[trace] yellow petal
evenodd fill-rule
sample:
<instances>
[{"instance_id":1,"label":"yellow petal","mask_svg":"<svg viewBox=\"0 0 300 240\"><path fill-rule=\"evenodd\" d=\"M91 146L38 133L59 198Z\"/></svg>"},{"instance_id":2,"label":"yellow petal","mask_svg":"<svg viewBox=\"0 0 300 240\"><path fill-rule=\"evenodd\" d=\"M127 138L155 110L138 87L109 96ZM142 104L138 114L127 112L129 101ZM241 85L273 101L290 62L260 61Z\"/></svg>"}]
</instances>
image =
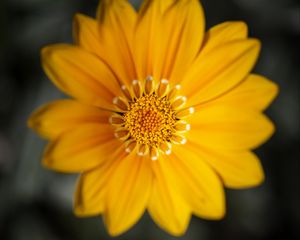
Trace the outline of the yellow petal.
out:
<instances>
[{"instance_id":1,"label":"yellow petal","mask_svg":"<svg viewBox=\"0 0 300 240\"><path fill-rule=\"evenodd\" d=\"M198 54L201 46L204 34L205 22L203 10L198 0L181 0L172 6L166 13L163 18L164 36L165 41L164 44L164 48L160 51L166 51L166 58L163 69L164 71L163 76L175 83L178 83L183 77L187 70Z\"/></svg>"},{"instance_id":2,"label":"yellow petal","mask_svg":"<svg viewBox=\"0 0 300 240\"><path fill-rule=\"evenodd\" d=\"M231 151L211 149L205 148L195 144L187 144L185 147L190 151L197 155L201 161L206 161L217 173L221 178L223 182L226 187L236 189L256 186L262 183L264 179L264 174L263 169L259 160L255 154L249 151Z\"/></svg>"},{"instance_id":3,"label":"yellow petal","mask_svg":"<svg viewBox=\"0 0 300 240\"><path fill-rule=\"evenodd\" d=\"M43 164L47 167L57 171L66 172L82 172L96 167L96 166L100 165L108 159L112 152L116 151L118 148L122 147L120 142L114 137L114 133L112 127L108 124L86 124L79 126L73 130L65 133L48 145L44 155Z\"/></svg>"},{"instance_id":4,"label":"yellow petal","mask_svg":"<svg viewBox=\"0 0 300 240\"><path fill-rule=\"evenodd\" d=\"M136 78L136 73L132 55L132 41L137 15L133 8L127 0L104 0L100 2L97 13L97 16L100 34L100 42L103 47L101 55L109 65L115 74L122 83L129 83Z\"/></svg>"},{"instance_id":5,"label":"yellow petal","mask_svg":"<svg viewBox=\"0 0 300 240\"><path fill-rule=\"evenodd\" d=\"M260 111L266 109L274 99L278 93L278 87L276 84L262 76L253 74L251 74L235 88L227 93L221 96L215 100L207 103L208 104L204 106L211 105L226 105L243 109L251 109Z\"/></svg>"},{"instance_id":6,"label":"yellow petal","mask_svg":"<svg viewBox=\"0 0 300 240\"><path fill-rule=\"evenodd\" d=\"M166 162L168 165L168 169L172 169L176 173L177 179L176 185L181 186L181 190L187 201L189 203L193 213L200 217L208 219L219 219L223 217L225 213L225 198L222 184L218 176L209 165L196 154L187 148L188 144L185 146L178 145L173 148L173 155L169 156Z\"/></svg>"},{"instance_id":7,"label":"yellow petal","mask_svg":"<svg viewBox=\"0 0 300 240\"><path fill-rule=\"evenodd\" d=\"M259 41L252 39L247 40L240 40L229 42L218 47L206 54L200 54L195 62L188 71L181 83L182 87L182 91L188 98L188 105L194 105L199 104L213 99L233 88L247 76L253 67L256 61L260 47Z\"/></svg>"},{"instance_id":8,"label":"yellow petal","mask_svg":"<svg viewBox=\"0 0 300 240\"><path fill-rule=\"evenodd\" d=\"M103 46L100 41L98 22L94 19L89 17L82 14L76 14L73 21L73 30L74 40L76 44L77 44L84 49L100 56L103 54Z\"/></svg>"},{"instance_id":9,"label":"yellow petal","mask_svg":"<svg viewBox=\"0 0 300 240\"><path fill-rule=\"evenodd\" d=\"M173 76L175 82L179 79L197 55L200 49L204 33L204 18L202 8L197 0L188 1L184 0L178 1L146 1L143 6L139 14L139 20L134 41L135 45L134 51L136 64L139 78L144 78L148 75L153 75L155 79L165 78L169 79Z\"/></svg>"},{"instance_id":10,"label":"yellow petal","mask_svg":"<svg viewBox=\"0 0 300 240\"><path fill-rule=\"evenodd\" d=\"M98 108L82 104L76 101L70 100L58 100L47 104L39 108L33 113L28 122L29 127L33 128L39 134L46 138L52 139L56 138L63 133L72 129L73 129L82 124L91 123L108 123L111 112L107 111L103 111Z\"/></svg>"},{"instance_id":11,"label":"yellow petal","mask_svg":"<svg viewBox=\"0 0 300 240\"><path fill-rule=\"evenodd\" d=\"M188 204L185 200L180 188L177 183L180 176L176 176L174 171L168 168L171 164L167 158L161 158L157 161L154 161L152 166L154 173L154 179L151 196L150 197L148 208L150 214L155 223L162 228L162 229L175 236L179 236L184 234L187 228L190 219L191 211Z\"/></svg>"},{"instance_id":12,"label":"yellow petal","mask_svg":"<svg viewBox=\"0 0 300 240\"><path fill-rule=\"evenodd\" d=\"M119 148L108 155L105 163L98 167L89 171L85 172L81 175L77 185L76 193L75 194L74 211L77 216L83 217L97 215L102 214L105 210L105 201L108 183L112 173L114 169L118 164L120 159L124 158L126 154L123 148Z\"/></svg>"},{"instance_id":13,"label":"yellow petal","mask_svg":"<svg viewBox=\"0 0 300 240\"><path fill-rule=\"evenodd\" d=\"M191 125L191 129L186 135L189 141L214 149L252 149L257 147L266 141L274 132L274 126L263 114L253 111L240 109L227 106L211 106L204 108L198 108L194 114L190 117L189 122Z\"/></svg>"},{"instance_id":14,"label":"yellow petal","mask_svg":"<svg viewBox=\"0 0 300 240\"><path fill-rule=\"evenodd\" d=\"M48 76L56 85L58 87L67 94L76 98L86 103L108 109L113 109L112 99L116 96L120 94L120 88L115 77L105 63L95 56L75 46L60 44L45 47L42 51L42 60L44 69Z\"/></svg>"},{"instance_id":15,"label":"yellow petal","mask_svg":"<svg viewBox=\"0 0 300 240\"><path fill-rule=\"evenodd\" d=\"M120 161L116 167L109 180L107 187L107 193L106 204L107 208L104 214L104 220L110 234L110 235L115 236L119 235L126 231L139 220L146 208L151 188L152 180L152 174L148 159L140 157L133 153Z\"/></svg>"},{"instance_id":16,"label":"yellow petal","mask_svg":"<svg viewBox=\"0 0 300 240\"><path fill-rule=\"evenodd\" d=\"M168 4L165 5L165 1L150 1L145 1L144 2L140 9L135 33L133 41L134 45L133 51L138 77L139 79L143 79L147 76L150 75L154 76L154 79L159 79L160 77L163 65L163 60L165 53L161 49L163 32L163 28L161 24L163 18L163 14L168 6ZM166 2L170 3L170 1L166 1Z\"/></svg>"},{"instance_id":17,"label":"yellow petal","mask_svg":"<svg viewBox=\"0 0 300 240\"><path fill-rule=\"evenodd\" d=\"M229 21L217 25L211 28L206 34L204 40L203 47L201 51L201 55L208 52L212 50L216 47L230 41L246 39L247 38L248 30L247 26L244 22L238 21Z\"/></svg>"}]
</instances>

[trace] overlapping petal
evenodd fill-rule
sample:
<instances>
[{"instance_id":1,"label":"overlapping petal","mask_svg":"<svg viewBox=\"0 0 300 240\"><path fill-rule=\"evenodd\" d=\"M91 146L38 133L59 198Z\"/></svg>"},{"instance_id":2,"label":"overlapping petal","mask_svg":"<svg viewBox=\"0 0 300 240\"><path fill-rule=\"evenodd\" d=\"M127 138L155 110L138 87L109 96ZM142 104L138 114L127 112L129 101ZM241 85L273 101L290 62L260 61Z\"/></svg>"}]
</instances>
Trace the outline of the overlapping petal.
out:
<instances>
[{"instance_id":1,"label":"overlapping petal","mask_svg":"<svg viewBox=\"0 0 300 240\"><path fill-rule=\"evenodd\" d=\"M176 175L175 171L172 171L172 169L168 169L168 166L170 166L169 159L160 158L160 160L152 163L153 173L154 171L154 177L152 190L149 201L148 210L151 216L158 226L165 230L173 235L178 236L182 235L186 231L190 218L191 213L191 209L185 199L181 191L180 187L177 183L180 176Z\"/></svg>"},{"instance_id":2,"label":"overlapping petal","mask_svg":"<svg viewBox=\"0 0 300 240\"><path fill-rule=\"evenodd\" d=\"M254 39L250 39L246 40L237 40L226 43L217 47L205 54L200 54L197 59L186 74L181 83L183 92L189 99L189 105L195 105L200 104L211 100L232 89L244 79L249 73L255 64L260 48L260 42Z\"/></svg>"},{"instance_id":3,"label":"overlapping petal","mask_svg":"<svg viewBox=\"0 0 300 240\"><path fill-rule=\"evenodd\" d=\"M104 53L106 52L105 47L100 41L100 37L98 23L95 19L89 17L82 14L76 14L73 21L73 37L76 44L81 47L85 50L95 54L99 56L102 60L105 60L105 56Z\"/></svg>"},{"instance_id":4,"label":"overlapping petal","mask_svg":"<svg viewBox=\"0 0 300 240\"><path fill-rule=\"evenodd\" d=\"M66 172L84 172L102 164L110 158L112 152L117 150L121 145L121 143L115 139L112 127L108 124L84 124L71 131L64 133L57 139L53 141L48 145L44 155L43 164L49 168L57 171Z\"/></svg>"},{"instance_id":5,"label":"overlapping petal","mask_svg":"<svg viewBox=\"0 0 300 240\"><path fill-rule=\"evenodd\" d=\"M199 52L204 34L204 18L202 9L199 1L193 0L188 1L184 0L178 1L146 1L139 14L139 19L134 40L135 46L134 50L139 79L143 79L148 75L153 75L155 79L167 78L176 81L181 78L183 74ZM189 48L184 47L188 44ZM140 44L142 42L145 44Z\"/></svg>"},{"instance_id":6,"label":"overlapping petal","mask_svg":"<svg viewBox=\"0 0 300 240\"><path fill-rule=\"evenodd\" d=\"M254 149L266 141L274 132L274 127L271 121L264 115L255 111L245 110L229 106L218 105L205 108L198 108L189 120L192 129L187 134L188 140L201 146L205 146L213 149L224 150L222 149L233 150L243 150Z\"/></svg>"},{"instance_id":7,"label":"overlapping petal","mask_svg":"<svg viewBox=\"0 0 300 240\"><path fill-rule=\"evenodd\" d=\"M174 84L180 82L183 78L187 70L195 59L199 52L201 47L204 35L205 22L203 10L198 0L181 0L168 9L165 15L162 23L164 26L164 36L166 39L164 51L166 52L166 57L163 70L163 76L173 82Z\"/></svg>"},{"instance_id":8,"label":"overlapping petal","mask_svg":"<svg viewBox=\"0 0 300 240\"><path fill-rule=\"evenodd\" d=\"M267 108L274 99L278 93L278 86L273 82L262 76L254 74L250 74L249 76L236 87L232 90L228 92L216 99L205 104L205 107L212 105L225 105L242 109L250 109L258 111L261 111Z\"/></svg>"},{"instance_id":9,"label":"overlapping petal","mask_svg":"<svg viewBox=\"0 0 300 240\"><path fill-rule=\"evenodd\" d=\"M112 114L108 111L104 111L92 106L86 105L73 100L58 100L47 104L39 108L33 113L28 122L29 126L45 138L54 139L56 138L65 132L75 128L83 124L94 123L100 123L107 124L109 121L109 116Z\"/></svg>"},{"instance_id":10,"label":"overlapping petal","mask_svg":"<svg viewBox=\"0 0 300 240\"><path fill-rule=\"evenodd\" d=\"M238 21L229 21L217 25L208 30L208 31L205 35L203 45L201 50L201 54L204 54L225 43L230 42L236 40L241 40L246 39L248 34L248 30L247 26L244 22Z\"/></svg>"},{"instance_id":11,"label":"overlapping petal","mask_svg":"<svg viewBox=\"0 0 300 240\"><path fill-rule=\"evenodd\" d=\"M172 1L153 1L144 1L139 12L138 19L136 27L133 41L135 46L133 50L135 63L137 71L137 75L139 79L143 79L149 75L153 75L155 79L159 79L161 74L163 65L163 61L165 53L163 50L163 28L161 22L163 19L163 15L166 10L170 5Z\"/></svg>"},{"instance_id":12,"label":"overlapping petal","mask_svg":"<svg viewBox=\"0 0 300 240\"><path fill-rule=\"evenodd\" d=\"M104 163L98 167L89 171L82 173L79 179L76 190L75 196L74 207L74 211L77 216L81 216L83 217L88 216L99 215L105 211L106 204L105 203L107 190L107 186L111 176L116 166L118 166L120 159L122 159L127 155L123 148L116 149L109 155Z\"/></svg>"},{"instance_id":13,"label":"overlapping petal","mask_svg":"<svg viewBox=\"0 0 300 240\"><path fill-rule=\"evenodd\" d=\"M219 219L223 217L225 213L225 200L222 183L219 178L210 166L196 154L185 146L178 145L173 147L173 155L165 159L164 167L170 171L173 171L174 176L176 176L174 184L180 187L180 191L191 208L193 213L198 216L209 219Z\"/></svg>"},{"instance_id":14,"label":"overlapping petal","mask_svg":"<svg viewBox=\"0 0 300 240\"><path fill-rule=\"evenodd\" d=\"M243 151L237 151L225 150L219 151L212 148L211 149L200 146L196 144L190 144L190 143L186 145L186 150L193 152L198 158L205 162L212 167L221 178L223 182L226 187L236 189L256 186L262 183L264 179L264 173L260 161L255 154L247 150Z\"/></svg>"},{"instance_id":15,"label":"overlapping petal","mask_svg":"<svg viewBox=\"0 0 300 240\"><path fill-rule=\"evenodd\" d=\"M97 17L100 39L100 44L103 46L102 53L99 53L111 68L122 84L129 84L134 79L136 79L136 71L133 59L132 52L133 37L137 16L136 12L127 0L104 0L100 2L97 13Z\"/></svg>"},{"instance_id":16,"label":"overlapping petal","mask_svg":"<svg viewBox=\"0 0 300 240\"><path fill-rule=\"evenodd\" d=\"M58 88L67 94L78 99L79 100L88 104L108 109L113 109L112 99L116 96L120 94L120 88L117 79L106 64L94 55L87 52L78 47L64 44L59 44L46 47L42 50L42 60L44 69L48 76Z\"/></svg>"},{"instance_id":17,"label":"overlapping petal","mask_svg":"<svg viewBox=\"0 0 300 240\"><path fill-rule=\"evenodd\" d=\"M118 165L115 166L107 185L106 206L104 214L104 221L108 229L109 233L113 236L119 235L129 229L132 225L136 223L145 211L151 190L153 176L151 171L149 159L137 156L135 153L131 153L127 157L120 159Z\"/></svg>"}]
</instances>

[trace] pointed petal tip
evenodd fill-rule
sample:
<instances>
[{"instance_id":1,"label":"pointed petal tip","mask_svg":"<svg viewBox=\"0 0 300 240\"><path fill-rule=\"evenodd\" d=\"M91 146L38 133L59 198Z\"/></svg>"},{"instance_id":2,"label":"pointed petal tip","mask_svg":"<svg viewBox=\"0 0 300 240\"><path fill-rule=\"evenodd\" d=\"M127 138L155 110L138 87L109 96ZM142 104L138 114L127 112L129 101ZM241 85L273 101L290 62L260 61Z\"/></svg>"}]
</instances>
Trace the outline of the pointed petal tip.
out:
<instances>
[{"instance_id":1,"label":"pointed petal tip","mask_svg":"<svg viewBox=\"0 0 300 240\"><path fill-rule=\"evenodd\" d=\"M269 102L271 102L279 95L280 89L279 85L276 83L270 80L268 80L270 84L270 90L269 90L272 95L271 101Z\"/></svg>"},{"instance_id":2,"label":"pointed petal tip","mask_svg":"<svg viewBox=\"0 0 300 240\"><path fill-rule=\"evenodd\" d=\"M248 24L247 26L246 22L242 21L227 21L229 22L225 22L224 24L228 24L232 26L230 27L234 27L238 30L241 30L247 32L248 30Z\"/></svg>"}]
</instances>

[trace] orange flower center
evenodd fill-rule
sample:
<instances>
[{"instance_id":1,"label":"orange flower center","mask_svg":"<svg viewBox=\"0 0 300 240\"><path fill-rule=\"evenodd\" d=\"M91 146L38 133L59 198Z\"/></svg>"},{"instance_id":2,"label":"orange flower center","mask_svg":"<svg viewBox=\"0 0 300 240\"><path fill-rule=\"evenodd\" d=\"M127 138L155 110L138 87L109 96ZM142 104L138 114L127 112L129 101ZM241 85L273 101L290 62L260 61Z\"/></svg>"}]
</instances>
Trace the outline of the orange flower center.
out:
<instances>
[{"instance_id":1,"label":"orange flower center","mask_svg":"<svg viewBox=\"0 0 300 240\"><path fill-rule=\"evenodd\" d=\"M176 118L175 113L172 109L169 102L166 97L160 98L154 93L147 95L143 96L130 104L128 111L124 115L125 128L127 128L132 138L139 144L146 144L150 146L158 147L161 142L170 141L172 135L175 131L174 127L176 122Z\"/></svg>"},{"instance_id":2,"label":"orange flower center","mask_svg":"<svg viewBox=\"0 0 300 240\"><path fill-rule=\"evenodd\" d=\"M148 77L145 81L134 80L129 88L126 85L121 87L124 96L114 98L113 102L117 110L110 118L110 122L115 128L115 136L119 139L124 142L126 152L130 152L134 151L140 156L144 156L149 155L152 160L157 160L160 154L170 154L171 150L172 144L185 144L186 140L183 134L190 129L190 125L184 120L194 112L194 108L183 108L187 100L185 96L179 96L180 86L178 85L171 87L165 78L156 84L152 77Z\"/></svg>"}]
</instances>

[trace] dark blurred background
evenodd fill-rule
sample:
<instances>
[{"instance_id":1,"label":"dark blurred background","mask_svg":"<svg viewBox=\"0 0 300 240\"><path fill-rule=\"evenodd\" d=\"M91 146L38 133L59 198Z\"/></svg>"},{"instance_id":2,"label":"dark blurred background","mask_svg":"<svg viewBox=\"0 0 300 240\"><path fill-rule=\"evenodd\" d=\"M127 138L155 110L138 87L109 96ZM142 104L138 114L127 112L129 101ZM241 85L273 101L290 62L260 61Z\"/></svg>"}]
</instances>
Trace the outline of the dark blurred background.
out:
<instances>
[{"instance_id":1,"label":"dark blurred background","mask_svg":"<svg viewBox=\"0 0 300 240\"><path fill-rule=\"evenodd\" d=\"M94 17L98 0L0 0L0 240L91 240L110 239L100 218L79 219L72 214L72 197L77 176L60 174L46 170L39 164L45 142L26 127L26 121L31 111L44 103L62 96L44 75L40 66L39 51L42 46L52 43L65 42L72 42L71 34L72 17L77 11ZM269 142L257 150L265 170L267 180L261 187L245 190L227 190L227 215L224 220L215 222L193 218L186 235L178 239L191 240L253 240L300 239L300 190L299 137L300 127L299 119L300 115L299 102L300 63L299 59L300 7L298 0L203 0L208 28L218 23L228 20L242 20L248 23L251 36L261 39L263 46L261 55L255 71L270 78L280 86L280 95L266 113L272 118L277 127L277 132ZM158 229L147 214L136 226L123 236L116 238L122 240L136 239L151 240L164 239L164 240L175 239ZM139 0L132 1L137 8Z\"/></svg>"}]
</instances>

